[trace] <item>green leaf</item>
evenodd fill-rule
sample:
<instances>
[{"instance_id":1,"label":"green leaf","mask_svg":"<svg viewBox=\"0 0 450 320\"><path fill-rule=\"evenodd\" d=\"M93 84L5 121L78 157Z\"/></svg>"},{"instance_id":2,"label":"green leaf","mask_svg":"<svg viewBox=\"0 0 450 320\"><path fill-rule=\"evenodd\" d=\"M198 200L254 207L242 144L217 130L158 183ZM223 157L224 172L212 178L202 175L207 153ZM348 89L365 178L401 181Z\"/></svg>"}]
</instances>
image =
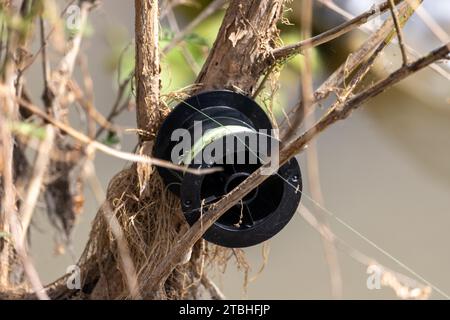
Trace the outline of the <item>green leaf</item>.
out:
<instances>
[{"instance_id":1,"label":"green leaf","mask_svg":"<svg viewBox=\"0 0 450 320\"><path fill-rule=\"evenodd\" d=\"M16 134L32 137L42 140L45 139L46 133L45 128L41 127L35 124L26 122L14 121L16 122L10 122L10 130Z\"/></svg>"},{"instance_id":2,"label":"green leaf","mask_svg":"<svg viewBox=\"0 0 450 320\"><path fill-rule=\"evenodd\" d=\"M118 135L116 133L109 131L111 132L108 132L107 136L104 140L103 143L109 146L111 146L113 147L119 144L120 143L120 139Z\"/></svg>"}]
</instances>

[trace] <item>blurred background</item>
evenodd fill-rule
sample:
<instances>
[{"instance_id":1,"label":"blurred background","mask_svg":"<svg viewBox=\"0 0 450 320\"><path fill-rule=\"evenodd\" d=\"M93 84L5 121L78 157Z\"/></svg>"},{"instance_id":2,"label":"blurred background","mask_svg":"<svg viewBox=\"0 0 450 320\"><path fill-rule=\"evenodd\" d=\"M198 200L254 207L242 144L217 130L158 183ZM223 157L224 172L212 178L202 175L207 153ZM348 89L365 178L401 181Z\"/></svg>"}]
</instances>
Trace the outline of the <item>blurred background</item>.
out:
<instances>
[{"instance_id":1,"label":"blurred background","mask_svg":"<svg viewBox=\"0 0 450 320\"><path fill-rule=\"evenodd\" d=\"M417 74L383 94L352 114L350 118L334 125L318 137L320 180L325 201L324 207L444 292L450 294L450 231L450 78L428 69ZM332 299L328 269L319 233L302 219L300 215L296 215L288 226L269 242L270 255L262 273L244 289L244 274L231 262L224 274L216 274L215 279L229 299ZM118 82L128 76L133 68L134 53L133 48L134 13L131 1L105 0L92 14L83 47L93 80L96 106L104 115L108 113L117 94ZM75 263L84 248L98 206L91 191L87 188L85 213L80 217L73 236L73 254L67 251L61 255L55 230L49 224L44 211L36 213L32 237L32 254L43 281L47 283L62 275L68 266ZM224 12L223 8L185 37L181 45L164 55L162 65L164 94L181 89L193 83L217 34ZM314 82L317 87L368 35L358 30L314 50ZM369 290L366 285L367 278L366 267L339 250L343 282L343 299L397 299L392 289ZM288 109L299 100L300 56L288 61L281 72L273 102L273 109L279 120L283 118L282 108ZM420 280L345 227L336 219L330 218L331 229L348 244L392 269ZM408 23L405 30L406 43L422 54L440 45L439 41L416 14ZM315 1L314 32L318 33L345 21L342 16ZM450 0L424 0L424 7L446 31L450 34ZM112 176L127 164L122 161L98 153L95 164L104 189ZM283 25L281 34L284 44L299 42L299 22L301 1L293 1L292 11L285 13L293 25ZM392 44L380 60L371 79L380 78L400 66L401 56L397 46ZM211 1L192 1L175 9L175 15L180 28L188 23ZM358 0L339 0L334 3L354 15L361 13L380 1ZM256 275L264 262L260 245L245 250L251 268L250 277ZM30 92L38 99L42 91L40 65L35 64L30 71ZM133 133L114 138L116 144L124 150L132 152L137 141ZM122 114L116 122L124 127L135 128L135 113L131 110ZM174 36L167 18L162 23L161 47L167 45ZM302 204L311 210L320 210L307 197L303 197ZM258 101L266 106L272 93L269 89ZM182 50L188 50L193 59L187 63ZM446 298L433 290L432 299ZM449 63L439 65L450 75ZM305 157L300 154L299 159L305 168ZM309 196L308 184L305 180L305 194Z\"/></svg>"}]
</instances>

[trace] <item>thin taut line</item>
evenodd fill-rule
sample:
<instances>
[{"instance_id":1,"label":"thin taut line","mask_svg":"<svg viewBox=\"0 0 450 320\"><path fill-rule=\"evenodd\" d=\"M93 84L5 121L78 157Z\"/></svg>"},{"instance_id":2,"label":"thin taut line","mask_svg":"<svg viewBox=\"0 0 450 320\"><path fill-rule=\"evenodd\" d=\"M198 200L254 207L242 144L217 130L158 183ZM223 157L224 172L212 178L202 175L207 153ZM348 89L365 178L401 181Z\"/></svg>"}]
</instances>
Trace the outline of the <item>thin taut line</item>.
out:
<instances>
[{"instance_id":1,"label":"thin taut line","mask_svg":"<svg viewBox=\"0 0 450 320\"><path fill-rule=\"evenodd\" d=\"M291 183L291 182L285 179L276 171L275 174L283 180L290 186L296 190L296 192L299 192L321 210L329 215L335 219L339 223L359 237L384 255L409 272L417 278L423 282L428 285L445 298L450 300L450 296L412 269L388 252L371 240L355 229L331 211L316 201L310 196ZM221 126L224 126L219 122L195 107L185 102L184 103L188 106L205 116L214 121ZM241 141L244 145L250 152L254 153L254 151L247 147L244 142ZM256 157L261 161L263 160L255 153Z\"/></svg>"}]
</instances>

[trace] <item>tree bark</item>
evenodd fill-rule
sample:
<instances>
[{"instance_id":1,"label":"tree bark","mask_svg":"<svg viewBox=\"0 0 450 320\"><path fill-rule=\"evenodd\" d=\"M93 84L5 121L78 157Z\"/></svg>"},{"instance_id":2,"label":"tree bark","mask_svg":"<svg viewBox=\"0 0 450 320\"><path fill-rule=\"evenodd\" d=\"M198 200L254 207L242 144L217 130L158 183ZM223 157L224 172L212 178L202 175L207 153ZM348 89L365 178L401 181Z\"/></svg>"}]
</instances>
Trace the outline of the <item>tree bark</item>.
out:
<instances>
[{"instance_id":1,"label":"tree bark","mask_svg":"<svg viewBox=\"0 0 450 320\"><path fill-rule=\"evenodd\" d=\"M270 58L273 50L278 42L278 33L277 24L282 15L284 0L252 0L246 1L232 0L227 11L213 47L197 79L197 83L201 85L199 90L228 89L250 95L254 93L258 80L270 66Z\"/></svg>"},{"instance_id":2,"label":"tree bark","mask_svg":"<svg viewBox=\"0 0 450 320\"><path fill-rule=\"evenodd\" d=\"M157 125L161 120L163 115L159 106L160 80L160 55L158 42L159 38L158 0L143 1L141 0L135 0L135 32L136 54L135 73L137 89L136 106L136 116L138 129L143 131L140 135L141 140L148 140L156 135Z\"/></svg>"}]
</instances>

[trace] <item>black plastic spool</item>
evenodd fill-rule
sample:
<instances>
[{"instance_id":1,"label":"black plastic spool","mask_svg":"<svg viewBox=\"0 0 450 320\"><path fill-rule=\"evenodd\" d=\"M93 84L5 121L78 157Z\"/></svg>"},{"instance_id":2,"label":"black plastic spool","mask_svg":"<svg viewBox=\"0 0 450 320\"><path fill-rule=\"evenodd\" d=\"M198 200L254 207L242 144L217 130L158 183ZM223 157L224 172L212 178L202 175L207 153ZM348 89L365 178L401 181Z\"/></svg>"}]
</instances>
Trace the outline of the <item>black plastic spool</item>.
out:
<instances>
[{"instance_id":1,"label":"black plastic spool","mask_svg":"<svg viewBox=\"0 0 450 320\"><path fill-rule=\"evenodd\" d=\"M279 169L277 175L273 175L247 195L244 199L226 212L205 232L204 239L218 245L235 248L252 246L265 241L277 234L290 220L294 214L300 202L302 187L301 173L297 160L293 158ZM162 124L157 136L154 149L154 156L161 159L171 161L171 153L178 141L170 141L173 131L180 128L189 130L192 136L194 128L194 121L201 121L203 132L222 126L237 125L251 129L257 132L265 128L270 135L272 126L267 115L255 101L241 94L225 90L202 93L191 97L177 105ZM262 164L250 163L236 165L211 163L204 161L200 164L190 164L190 168L208 168L217 166L222 167L223 171L206 175L183 174L179 171L158 167L158 171L169 189L181 198L183 214L190 225L194 224L200 217L201 211L205 212L206 204L210 204L218 200L238 185ZM225 151L228 155L242 152L242 147ZM245 148L247 161L252 152ZM224 138L214 143L224 143ZM191 146L196 142L192 141Z\"/></svg>"}]
</instances>

